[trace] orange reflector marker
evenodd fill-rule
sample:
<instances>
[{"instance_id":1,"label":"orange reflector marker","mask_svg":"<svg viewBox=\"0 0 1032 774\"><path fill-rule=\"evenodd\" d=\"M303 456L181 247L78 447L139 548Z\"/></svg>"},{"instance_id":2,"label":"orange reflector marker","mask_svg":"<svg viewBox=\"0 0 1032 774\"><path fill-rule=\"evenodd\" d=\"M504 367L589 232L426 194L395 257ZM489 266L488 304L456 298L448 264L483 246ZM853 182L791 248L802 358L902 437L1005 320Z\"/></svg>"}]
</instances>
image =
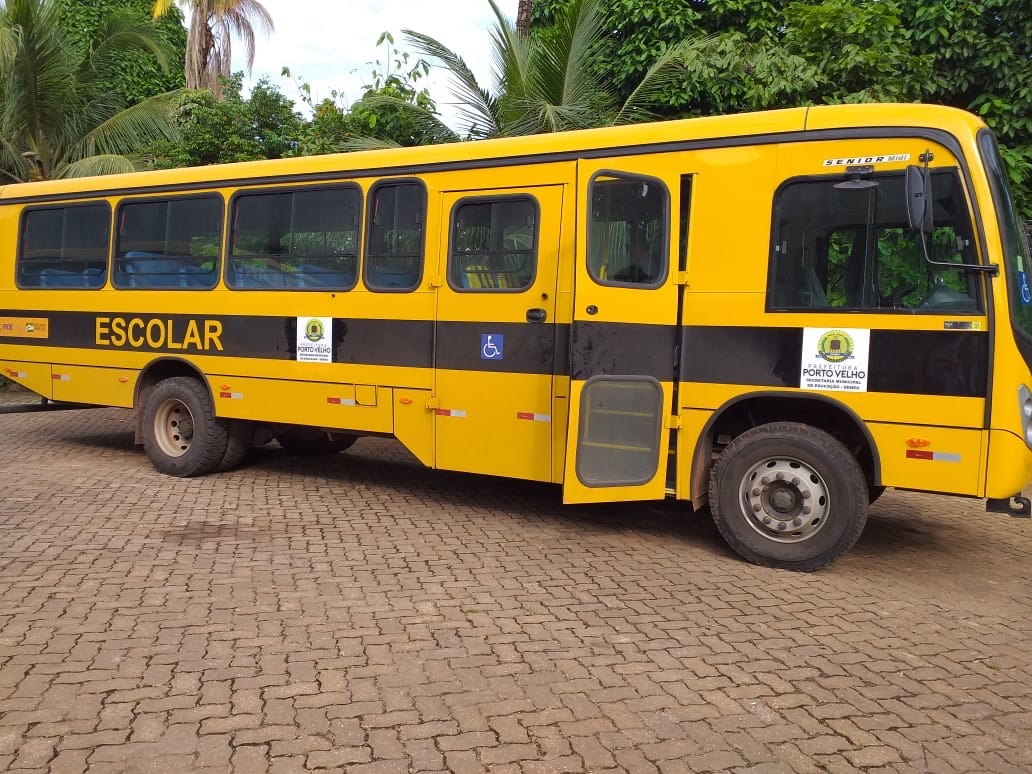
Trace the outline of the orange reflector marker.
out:
<instances>
[{"instance_id":1,"label":"orange reflector marker","mask_svg":"<svg viewBox=\"0 0 1032 774\"><path fill-rule=\"evenodd\" d=\"M123 376L122 376L118 378L119 383L124 384L128 382L128 378Z\"/></svg>"},{"instance_id":2,"label":"orange reflector marker","mask_svg":"<svg viewBox=\"0 0 1032 774\"><path fill-rule=\"evenodd\" d=\"M409 405L413 403L412 399L408 397L403 397L399 398L399 403L403 405Z\"/></svg>"},{"instance_id":3,"label":"orange reflector marker","mask_svg":"<svg viewBox=\"0 0 1032 774\"><path fill-rule=\"evenodd\" d=\"M922 448L929 446L931 443L929 440L921 438L911 438L906 441L908 446L915 449Z\"/></svg>"}]
</instances>

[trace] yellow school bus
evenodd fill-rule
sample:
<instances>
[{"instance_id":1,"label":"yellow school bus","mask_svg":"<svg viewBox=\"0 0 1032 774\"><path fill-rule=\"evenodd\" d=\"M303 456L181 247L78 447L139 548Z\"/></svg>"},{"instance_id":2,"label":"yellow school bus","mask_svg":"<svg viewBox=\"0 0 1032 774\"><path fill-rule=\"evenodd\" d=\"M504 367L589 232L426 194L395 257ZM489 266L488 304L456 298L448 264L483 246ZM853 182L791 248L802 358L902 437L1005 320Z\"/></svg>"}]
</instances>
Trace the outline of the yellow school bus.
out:
<instances>
[{"instance_id":1,"label":"yellow school bus","mask_svg":"<svg viewBox=\"0 0 1032 774\"><path fill-rule=\"evenodd\" d=\"M889 486L987 499L989 510L1028 515L1021 489L1032 477L1032 301L1029 254L992 134L976 117L954 109L918 105L854 105L815 107L507 139L5 186L0 197L0 373L49 400L135 409L138 442L161 473L191 477L235 467L250 446L276 440L289 453L340 452L361 435L394 436L426 466L560 484L565 503L674 499L709 508L729 546L751 562L797 570L819 569L849 550L861 534L870 502Z\"/></svg>"}]
</instances>

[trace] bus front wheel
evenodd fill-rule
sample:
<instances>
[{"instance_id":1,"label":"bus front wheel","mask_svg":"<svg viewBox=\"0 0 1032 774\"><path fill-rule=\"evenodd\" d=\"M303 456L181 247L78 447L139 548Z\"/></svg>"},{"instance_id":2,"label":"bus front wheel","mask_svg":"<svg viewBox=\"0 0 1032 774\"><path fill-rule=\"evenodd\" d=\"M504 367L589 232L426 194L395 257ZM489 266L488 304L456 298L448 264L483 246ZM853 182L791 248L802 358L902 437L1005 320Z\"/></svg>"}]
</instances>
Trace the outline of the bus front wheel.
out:
<instances>
[{"instance_id":1,"label":"bus front wheel","mask_svg":"<svg viewBox=\"0 0 1032 774\"><path fill-rule=\"evenodd\" d=\"M161 473L179 477L189 477L207 474L215 469L225 456L229 442L229 422L215 417L212 401L207 389L199 380L188 377L172 377L159 382L144 400L142 429L144 449L155 468Z\"/></svg>"},{"instance_id":2,"label":"bus front wheel","mask_svg":"<svg viewBox=\"0 0 1032 774\"><path fill-rule=\"evenodd\" d=\"M747 560L764 566L801 571L814 571L826 566L853 547L865 526L869 496L866 481L856 459L842 443L824 431L800 423L776 422L755 427L739 435L725 448L711 470L709 498L714 523L730 547Z\"/></svg>"}]
</instances>

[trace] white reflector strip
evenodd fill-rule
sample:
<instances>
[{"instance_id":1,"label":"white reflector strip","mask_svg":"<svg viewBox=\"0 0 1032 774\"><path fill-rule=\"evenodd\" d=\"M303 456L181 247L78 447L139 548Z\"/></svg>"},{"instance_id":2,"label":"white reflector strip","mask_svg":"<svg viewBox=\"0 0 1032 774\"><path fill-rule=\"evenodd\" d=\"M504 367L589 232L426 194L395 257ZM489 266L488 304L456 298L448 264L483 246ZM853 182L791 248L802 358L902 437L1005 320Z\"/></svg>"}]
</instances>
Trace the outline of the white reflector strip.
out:
<instances>
[{"instance_id":1,"label":"white reflector strip","mask_svg":"<svg viewBox=\"0 0 1032 774\"><path fill-rule=\"evenodd\" d=\"M534 413L530 412L517 412L517 419L530 421L547 422L551 422L551 416L547 414Z\"/></svg>"},{"instance_id":2,"label":"white reflector strip","mask_svg":"<svg viewBox=\"0 0 1032 774\"><path fill-rule=\"evenodd\" d=\"M351 406L357 405L354 399L335 397L327 397L327 403L332 405Z\"/></svg>"}]
</instances>

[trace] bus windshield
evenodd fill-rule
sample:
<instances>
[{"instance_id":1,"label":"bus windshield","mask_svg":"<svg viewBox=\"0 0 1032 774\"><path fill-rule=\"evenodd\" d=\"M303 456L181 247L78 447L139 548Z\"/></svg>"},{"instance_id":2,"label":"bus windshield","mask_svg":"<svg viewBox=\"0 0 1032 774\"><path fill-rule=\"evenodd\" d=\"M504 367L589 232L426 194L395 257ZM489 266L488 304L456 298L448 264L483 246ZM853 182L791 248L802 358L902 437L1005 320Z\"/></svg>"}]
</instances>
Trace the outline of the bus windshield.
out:
<instances>
[{"instance_id":1,"label":"bus windshield","mask_svg":"<svg viewBox=\"0 0 1032 774\"><path fill-rule=\"evenodd\" d=\"M978 137L978 143L987 172L1000 228L1009 293L1012 319L1020 348L1027 362L1032 366L1032 280L1032 262L1021 224L1017 215L1015 203L995 140L989 131L981 131Z\"/></svg>"}]
</instances>

